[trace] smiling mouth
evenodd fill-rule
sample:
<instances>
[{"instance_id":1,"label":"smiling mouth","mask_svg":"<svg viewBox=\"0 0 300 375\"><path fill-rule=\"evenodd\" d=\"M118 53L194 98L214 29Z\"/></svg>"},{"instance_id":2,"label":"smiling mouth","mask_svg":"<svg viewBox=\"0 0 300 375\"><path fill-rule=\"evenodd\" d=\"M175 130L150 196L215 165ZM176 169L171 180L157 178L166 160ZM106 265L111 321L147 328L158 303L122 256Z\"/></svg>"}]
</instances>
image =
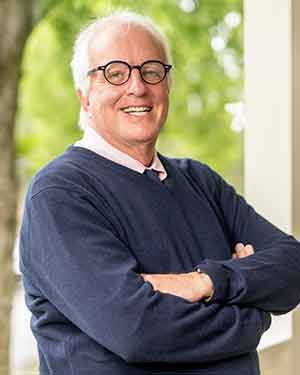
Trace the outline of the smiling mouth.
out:
<instances>
[{"instance_id":1,"label":"smiling mouth","mask_svg":"<svg viewBox=\"0 0 300 375\"><path fill-rule=\"evenodd\" d=\"M144 106L130 106L120 109L125 113L133 115L142 115L146 113L151 111L152 109L152 107Z\"/></svg>"}]
</instances>

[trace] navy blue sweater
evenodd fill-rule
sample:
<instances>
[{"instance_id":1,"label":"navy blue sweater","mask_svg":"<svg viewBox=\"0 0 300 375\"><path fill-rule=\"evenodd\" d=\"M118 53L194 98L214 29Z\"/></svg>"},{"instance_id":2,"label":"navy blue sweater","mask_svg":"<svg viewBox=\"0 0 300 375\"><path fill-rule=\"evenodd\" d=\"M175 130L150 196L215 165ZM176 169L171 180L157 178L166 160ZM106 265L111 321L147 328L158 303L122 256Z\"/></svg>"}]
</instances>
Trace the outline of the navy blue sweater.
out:
<instances>
[{"instance_id":1,"label":"navy blue sweater","mask_svg":"<svg viewBox=\"0 0 300 375\"><path fill-rule=\"evenodd\" d=\"M167 179L162 183L104 158L86 149L70 146L64 154L47 165L34 177L27 194L20 239L20 263L26 295L26 303L32 314L31 326L38 344L41 375L143 375L155 374L242 375L258 375L259 369L256 348L263 333L270 325L270 312L283 313L293 308L300 300L300 245L294 238L283 233L256 213L221 177L204 164L188 159L171 159L159 155L168 173ZM215 287L214 299L207 306L201 302L191 303L179 297L154 291L150 283L144 281L139 273L175 273L190 272L197 264L212 277ZM236 242L251 243L255 249L255 255L232 261L231 256Z\"/></svg>"}]
</instances>

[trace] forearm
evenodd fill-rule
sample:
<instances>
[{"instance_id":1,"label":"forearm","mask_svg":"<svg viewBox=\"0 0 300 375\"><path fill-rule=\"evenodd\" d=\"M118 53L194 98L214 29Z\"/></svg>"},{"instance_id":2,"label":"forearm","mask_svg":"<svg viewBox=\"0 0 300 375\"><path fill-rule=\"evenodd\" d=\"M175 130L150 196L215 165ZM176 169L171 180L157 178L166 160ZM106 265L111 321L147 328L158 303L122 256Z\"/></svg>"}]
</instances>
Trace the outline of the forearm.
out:
<instances>
[{"instance_id":1,"label":"forearm","mask_svg":"<svg viewBox=\"0 0 300 375\"><path fill-rule=\"evenodd\" d=\"M251 305L260 309L274 313L285 313L291 310L299 303L300 297L300 244L292 238L286 238L271 248L256 252L255 254L246 258L237 260L219 261L207 260L199 265L201 269L209 275L213 282L215 290L214 296L211 302L220 302L228 304Z\"/></svg>"},{"instance_id":2,"label":"forearm","mask_svg":"<svg viewBox=\"0 0 300 375\"><path fill-rule=\"evenodd\" d=\"M160 362L173 363L206 363L241 355L255 350L263 333L269 326L270 321L267 314L251 308L240 308L236 306L224 306L216 304L207 307L201 303L188 303L183 299L171 295L153 291L149 284L130 270L134 263L122 261L121 267L128 270L127 274L116 278L115 272L108 267L102 271L89 268L89 274L85 273L83 264L79 274L79 269L73 264L65 264L61 257L60 264L48 264L48 274L45 278L42 274L44 267L40 269L37 264L32 265L28 272L37 284L47 299L56 306L58 310L74 324L94 340L130 363ZM67 268L71 271L77 272L76 278L71 283L65 271ZM51 279L52 270L55 266L55 279Z\"/></svg>"},{"instance_id":3,"label":"forearm","mask_svg":"<svg viewBox=\"0 0 300 375\"><path fill-rule=\"evenodd\" d=\"M190 303L181 298L155 291L137 272L139 268L136 260L125 245L114 232L110 222L91 205L88 199L77 193L52 188L42 192L27 202L27 217L23 222L21 234L21 247L23 263L23 271L33 284L37 285L43 296L51 303L73 324L98 343L129 362L207 362L239 355L255 350L262 334L269 327L269 319L266 314L255 309L243 308L215 304L207 307L201 303ZM64 209L69 213L67 221L63 211L58 209L60 201L64 203ZM81 230L89 234L88 239L81 235ZM64 224L64 234L60 230ZM51 231L51 241L47 240ZM47 217L47 226L43 224ZM79 216L85 219L78 221Z\"/></svg>"},{"instance_id":4,"label":"forearm","mask_svg":"<svg viewBox=\"0 0 300 375\"><path fill-rule=\"evenodd\" d=\"M211 205L218 214L220 221L229 243L233 246L238 242L254 245L255 254L246 258L237 260L218 261L208 260L200 263L200 267L212 278L215 288L214 301L229 304L250 305L274 313L286 313L296 306L300 301L300 243L279 229L259 214L225 181L211 169L207 168L208 173L205 177L209 183L204 183L203 187Z\"/></svg>"},{"instance_id":5,"label":"forearm","mask_svg":"<svg viewBox=\"0 0 300 375\"><path fill-rule=\"evenodd\" d=\"M203 307L198 304L188 305L180 301L174 302L174 296L164 295L162 306L168 304L168 300L172 306L172 310L168 314L167 319L159 319L159 307L156 314L145 316L145 320L131 339L131 344L127 347L130 351L125 359L132 363L155 362L180 363L208 363L241 355L255 350L264 331L270 327L270 315L255 309L247 308L240 308L236 306L228 306L224 307L216 304L209 307ZM160 315L166 317L165 312Z\"/></svg>"}]
</instances>

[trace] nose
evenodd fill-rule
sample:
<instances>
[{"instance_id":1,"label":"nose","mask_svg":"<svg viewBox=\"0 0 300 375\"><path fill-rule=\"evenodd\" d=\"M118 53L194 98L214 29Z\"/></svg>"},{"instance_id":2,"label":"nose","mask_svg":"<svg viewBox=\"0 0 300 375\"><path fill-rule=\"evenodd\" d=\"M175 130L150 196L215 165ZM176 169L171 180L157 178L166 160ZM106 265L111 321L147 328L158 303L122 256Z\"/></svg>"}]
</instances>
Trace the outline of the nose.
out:
<instances>
[{"instance_id":1,"label":"nose","mask_svg":"<svg viewBox=\"0 0 300 375\"><path fill-rule=\"evenodd\" d=\"M130 78L128 82L128 94L132 94L136 96L143 96L145 93L147 89L146 85L148 84L142 80L140 72L137 68L133 68L135 69L132 69Z\"/></svg>"}]
</instances>

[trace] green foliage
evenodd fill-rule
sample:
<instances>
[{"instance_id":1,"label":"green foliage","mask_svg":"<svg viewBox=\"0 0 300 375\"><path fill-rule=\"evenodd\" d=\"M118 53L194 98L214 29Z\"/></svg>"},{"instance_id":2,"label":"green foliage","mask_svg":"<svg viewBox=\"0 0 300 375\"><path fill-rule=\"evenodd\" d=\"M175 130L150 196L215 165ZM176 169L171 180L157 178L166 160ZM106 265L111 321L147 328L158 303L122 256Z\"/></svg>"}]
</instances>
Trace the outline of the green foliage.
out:
<instances>
[{"instance_id":1,"label":"green foliage","mask_svg":"<svg viewBox=\"0 0 300 375\"><path fill-rule=\"evenodd\" d=\"M156 0L152 1L120 0L103 1L85 0L68 0L54 1L46 0L47 15L35 28L28 43L24 63L24 72L21 88L21 99L17 139L19 159L23 161L26 173L30 175L49 160L63 151L67 145L72 143L82 135L76 124L79 111L79 103L74 91L69 63L71 59L74 38L82 26L94 18L116 8L126 8L152 17L166 33L171 43L174 67L169 118L160 137L158 148L162 153L173 156L187 156L202 160L215 168L239 186L242 167L242 137L230 129L231 116L225 112L224 104L241 100L242 86L242 25L230 28L223 19L230 12L242 13L242 0L195 0L198 5L193 12L188 13L183 11L176 0ZM212 38L225 40L224 48L217 52L212 47ZM234 72L227 71L226 62L231 61Z\"/></svg>"}]
</instances>

